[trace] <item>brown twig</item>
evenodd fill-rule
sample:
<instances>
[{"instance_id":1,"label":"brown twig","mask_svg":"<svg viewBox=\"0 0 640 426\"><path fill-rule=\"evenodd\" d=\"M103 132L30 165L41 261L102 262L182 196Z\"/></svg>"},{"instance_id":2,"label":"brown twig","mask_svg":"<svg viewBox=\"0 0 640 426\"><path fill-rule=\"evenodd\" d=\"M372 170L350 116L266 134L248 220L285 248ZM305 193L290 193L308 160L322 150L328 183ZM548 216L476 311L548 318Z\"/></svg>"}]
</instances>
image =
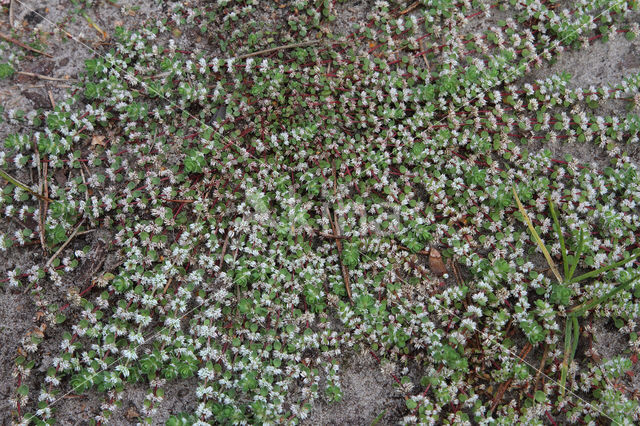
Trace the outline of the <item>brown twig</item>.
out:
<instances>
[{"instance_id":1,"label":"brown twig","mask_svg":"<svg viewBox=\"0 0 640 426\"><path fill-rule=\"evenodd\" d=\"M16 74L18 74L50 81L61 81L65 82L76 81L75 79L67 78L52 77L40 74L23 71L17 71Z\"/></svg>"},{"instance_id":2,"label":"brown twig","mask_svg":"<svg viewBox=\"0 0 640 426\"><path fill-rule=\"evenodd\" d=\"M23 88L34 89L42 88L46 88L50 87L44 84L31 84L29 85L11 86L7 87L11 90L16 90L20 88L25 89ZM71 88L74 86L63 84L57 84L53 87L58 88Z\"/></svg>"},{"instance_id":3,"label":"brown twig","mask_svg":"<svg viewBox=\"0 0 640 426\"><path fill-rule=\"evenodd\" d=\"M46 204L45 203L45 208L43 213L46 219L46 216L47 212L49 203L48 198L49 200L48 181L48 162L44 162L43 165L43 180L44 192L43 194L45 198L44 200Z\"/></svg>"},{"instance_id":4,"label":"brown twig","mask_svg":"<svg viewBox=\"0 0 640 426\"><path fill-rule=\"evenodd\" d=\"M498 405L504 394L510 387L513 380L511 377L507 382L500 386L493 400L492 406L489 413L492 413ZM533 346L528 342L523 348L521 352L518 356L518 360L522 360L526 357Z\"/></svg>"},{"instance_id":5,"label":"brown twig","mask_svg":"<svg viewBox=\"0 0 640 426\"><path fill-rule=\"evenodd\" d=\"M88 167L84 162L80 164L82 165L82 166L89 176L91 175L91 173ZM100 190L96 189L96 190L102 199L103 195L102 192ZM89 186L88 186L85 181L85 185L87 186L87 198L89 194ZM84 180L84 175L83 178Z\"/></svg>"},{"instance_id":6,"label":"brown twig","mask_svg":"<svg viewBox=\"0 0 640 426\"><path fill-rule=\"evenodd\" d=\"M456 262L452 259L451 265L451 269L453 270L456 281L459 286L464 286L464 282L461 275Z\"/></svg>"},{"instance_id":7,"label":"brown twig","mask_svg":"<svg viewBox=\"0 0 640 426\"><path fill-rule=\"evenodd\" d=\"M51 89L47 88L47 91L48 95L51 105L52 109L54 109L56 108L56 104L54 99L53 96Z\"/></svg>"},{"instance_id":8,"label":"brown twig","mask_svg":"<svg viewBox=\"0 0 640 426\"><path fill-rule=\"evenodd\" d=\"M219 264L219 268L221 269L223 264L225 254L227 249L229 237L229 233L227 230L227 234L224 241L220 258Z\"/></svg>"},{"instance_id":9,"label":"brown twig","mask_svg":"<svg viewBox=\"0 0 640 426\"><path fill-rule=\"evenodd\" d=\"M510 387L513 380L511 377L507 382L501 385L498 389L495 396L494 397L490 411L490 413L494 413L493 412L499 403L507 389Z\"/></svg>"},{"instance_id":10,"label":"brown twig","mask_svg":"<svg viewBox=\"0 0 640 426\"><path fill-rule=\"evenodd\" d=\"M48 268L51 264L73 239L76 235L77 234L80 227L84 224L85 220L84 218L83 218L66 241L63 244L53 255L46 263L45 265L45 269L49 269Z\"/></svg>"},{"instance_id":11,"label":"brown twig","mask_svg":"<svg viewBox=\"0 0 640 426\"><path fill-rule=\"evenodd\" d=\"M316 44L320 41L318 40L296 43L289 44L267 49L262 50L251 53L246 54L235 57L235 60L240 60L264 54L271 53L276 51L308 46Z\"/></svg>"},{"instance_id":12,"label":"brown twig","mask_svg":"<svg viewBox=\"0 0 640 426\"><path fill-rule=\"evenodd\" d=\"M167 294L166 293L173 279L173 277L170 277L170 278L165 286L163 290L163 294Z\"/></svg>"},{"instance_id":13,"label":"brown twig","mask_svg":"<svg viewBox=\"0 0 640 426\"><path fill-rule=\"evenodd\" d=\"M45 227L44 225L46 217L43 213L46 209L45 205L47 204L47 200L39 199L39 205L40 209L39 216L39 233L41 246L44 254L47 255L47 250L45 240ZM43 194L47 198L47 194L44 193L43 186L43 180L42 165L40 156L37 144L34 139L33 144L34 152L36 156L36 160L38 176L38 192Z\"/></svg>"},{"instance_id":14,"label":"brown twig","mask_svg":"<svg viewBox=\"0 0 640 426\"><path fill-rule=\"evenodd\" d=\"M332 163L332 167L333 173L332 171L334 183L334 195L337 194L337 173L335 165L332 159L331 165Z\"/></svg>"},{"instance_id":15,"label":"brown twig","mask_svg":"<svg viewBox=\"0 0 640 426\"><path fill-rule=\"evenodd\" d=\"M90 204L89 195L89 188L82 168L79 169L81 174L83 183L87 189L86 188L85 194L85 198L87 206L88 205Z\"/></svg>"},{"instance_id":16,"label":"brown twig","mask_svg":"<svg viewBox=\"0 0 640 426\"><path fill-rule=\"evenodd\" d=\"M196 201L197 200L185 199L163 199L164 201L182 203L192 203Z\"/></svg>"},{"instance_id":17,"label":"brown twig","mask_svg":"<svg viewBox=\"0 0 640 426\"><path fill-rule=\"evenodd\" d=\"M545 363L548 352L548 345L545 345L545 348L542 357L541 361L540 366L536 374L534 381L533 394L535 394L539 378L544 368Z\"/></svg>"},{"instance_id":18,"label":"brown twig","mask_svg":"<svg viewBox=\"0 0 640 426\"><path fill-rule=\"evenodd\" d=\"M410 12L416 8L420 3L419 1L416 1L413 3L404 10L400 12L398 16L401 16Z\"/></svg>"},{"instance_id":19,"label":"brown twig","mask_svg":"<svg viewBox=\"0 0 640 426\"><path fill-rule=\"evenodd\" d=\"M349 273L347 268L342 261L342 249L341 234L337 219L336 213L334 211L333 215L333 219L330 217L333 233L337 237L335 240L337 246L338 252L338 258L340 265L343 278L348 296L351 302L353 302L351 290L350 286Z\"/></svg>"},{"instance_id":20,"label":"brown twig","mask_svg":"<svg viewBox=\"0 0 640 426\"><path fill-rule=\"evenodd\" d=\"M10 0L9 5L9 23L11 28L14 28L14 1L12 0Z\"/></svg>"},{"instance_id":21,"label":"brown twig","mask_svg":"<svg viewBox=\"0 0 640 426\"><path fill-rule=\"evenodd\" d=\"M426 69L429 74L429 80L430 78L430 66L428 61L427 58L423 43L422 39L419 40L419 44L421 51L421 55L425 63L425 65Z\"/></svg>"},{"instance_id":22,"label":"brown twig","mask_svg":"<svg viewBox=\"0 0 640 426\"><path fill-rule=\"evenodd\" d=\"M337 239L347 239L350 238L342 235L329 234L321 232L315 231L313 231L316 235L321 236L326 238Z\"/></svg>"},{"instance_id":23,"label":"brown twig","mask_svg":"<svg viewBox=\"0 0 640 426\"><path fill-rule=\"evenodd\" d=\"M6 41L14 44L27 50L46 56L50 58L53 58L53 56L44 52L27 45L5 34L0 32L0 38L4 39Z\"/></svg>"},{"instance_id":24,"label":"brown twig","mask_svg":"<svg viewBox=\"0 0 640 426\"><path fill-rule=\"evenodd\" d=\"M329 210L329 219L331 223L333 234L337 246L338 252L338 258L340 265L346 290L349 298L352 303L353 301L351 292L349 276L349 272L346 267L342 261L342 243L341 241L342 237L340 229L338 224L337 215L334 210L333 213ZM331 165L332 164L334 184L334 194L337 194L337 173L335 165L332 159Z\"/></svg>"}]
</instances>

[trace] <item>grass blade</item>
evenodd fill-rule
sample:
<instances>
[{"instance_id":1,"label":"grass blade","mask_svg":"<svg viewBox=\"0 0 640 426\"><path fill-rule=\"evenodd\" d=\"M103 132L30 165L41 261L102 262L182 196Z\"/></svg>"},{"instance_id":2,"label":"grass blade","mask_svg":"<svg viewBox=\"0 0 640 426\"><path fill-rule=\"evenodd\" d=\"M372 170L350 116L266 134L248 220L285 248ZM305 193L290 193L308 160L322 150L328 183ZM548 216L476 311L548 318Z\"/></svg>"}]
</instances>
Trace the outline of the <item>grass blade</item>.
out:
<instances>
[{"instance_id":1,"label":"grass blade","mask_svg":"<svg viewBox=\"0 0 640 426\"><path fill-rule=\"evenodd\" d=\"M621 266L639 257L640 253L637 253L632 256L626 258L617 262L600 268L594 271L589 272L579 276L569 281L571 283L579 282L589 278L595 277L613 268Z\"/></svg>"},{"instance_id":2,"label":"grass blade","mask_svg":"<svg viewBox=\"0 0 640 426\"><path fill-rule=\"evenodd\" d=\"M387 410L383 410L372 422L370 426L374 426L378 424L384 416L386 414Z\"/></svg>"},{"instance_id":3,"label":"grass blade","mask_svg":"<svg viewBox=\"0 0 640 426\"><path fill-rule=\"evenodd\" d=\"M554 223L554 227L558 236L559 241L561 246L561 251L563 262L564 276L567 277L569 272L569 266L567 258L567 251L563 234L562 233L560 225L555 208L550 196L548 198L551 213Z\"/></svg>"},{"instance_id":4,"label":"grass blade","mask_svg":"<svg viewBox=\"0 0 640 426\"><path fill-rule=\"evenodd\" d=\"M531 221L524 207L520 201L516 191L515 186L512 186L512 190L514 195L515 200L518 206L519 210L523 217L536 242L543 253L548 264L550 268L556 277L559 283L563 283L563 280L544 243L535 230Z\"/></svg>"},{"instance_id":5,"label":"grass blade","mask_svg":"<svg viewBox=\"0 0 640 426\"><path fill-rule=\"evenodd\" d=\"M572 324L573 332L571 348L571 352L569 360L569 364L573 361L577 348L579 337L579 325L578 321L577 316L573 315L570 315L571 320Z\"/></svg>"},{"instance_id":6,"label":"grass blade","mask_svg":"<svg viewBox=\"0 0 640 426\"><path fill-rule=\"evenodd\" d=\"M54 201L34 191L26 185L20 182L2 170L0 168L0 176L7 181L37 197L42 200L49 202Z\"/></svg>"},{"instance_id":7,"label":"grass blade","mask_svg":"<svg viewBox=\"0 0 640 426\"><path fill-rule=\"evenodd\" d=\"M582 253L584 246L584 232L582 226L579 231L578 242L577 250L571 260L571 267L569 271L568 275L564 275L567 282L571 282L571 278L574 274L579 262L580 257Z\"/></svg>"},{"instance_id":8,"label":"grass blade","mask_svg":"<svg viewBox=\"0 0 640 426\"><path fill-rule=\"evenodd\" d=\"M577 317L582 315L594 307L608 300L616 294L621 291L629 288L632 283L640 277L639 273L632 278L618 285L618 286L611 290L601 297L597 299L592 301L585 305L579 305L571 310L570 312Z\"/></svg>"},{"instance_id":9,"label":"grass blade","mask_svg":"<svg viewBox=\"0 0 640 426\"><path fill-rule=\"evenodd\" d=\"M559 383L561 388L561 395L564 396L565 392L565 387L568 369L569 361L569 357L571 352L572 342L572 330L570 320L571 319L567 318L566 323L565 330L564 353L564 357L561 366L561 378Z\"/></svg>"}]
</instances>

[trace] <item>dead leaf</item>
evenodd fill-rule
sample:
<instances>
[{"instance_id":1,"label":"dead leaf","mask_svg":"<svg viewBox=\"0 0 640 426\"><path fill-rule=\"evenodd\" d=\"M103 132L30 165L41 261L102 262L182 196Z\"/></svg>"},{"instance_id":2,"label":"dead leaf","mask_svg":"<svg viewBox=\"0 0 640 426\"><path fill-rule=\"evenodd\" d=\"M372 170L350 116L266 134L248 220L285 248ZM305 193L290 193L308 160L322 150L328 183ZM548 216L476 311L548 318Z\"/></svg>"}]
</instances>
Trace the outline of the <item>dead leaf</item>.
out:
<instances>
[{"instance_id":1,"label":"dead leaf","mask_svg":"<svg viewBox=\"0 0 640 426\"><path fill-rule=\"evenodd\" d=\"M43 311L38 311L37 313L36 311L35 317L35 321L37 321L41 319L45 314Z\"/></svg>"},{"instance_id":2,"label":"dead leaf","mask_svg":"<svg viewBox=\"0 0 640 426\"><path fill-rule=\"evenodd\" d=\"M91 144L92 146L99 145L103 146L103 148L106 144L105 140L105 136L101 135L95 135L92 137Z\"/></svg>"},{"instance_id":3,"label":"dead leaf","mask_svg":"<svg viewBox=\"0 0 640 426\"><path fill-rule=\"evenodd\" d=\"M430 250L429 259L429 265L432 272L437 276L442 276L448 273L447 269L440 253L438 250L432 247Z\"/></svg>"},{"instance_id":4,"label":"dead leaf","mask_svg":"<svg viewBox=\"0 0 640 426\"><path fill-rule=\"evenodd\" d=\"M136 411L134 407L131 407L126 411L125 416L126 417L131 420L132 419L140 417L140 414Z\"/></svg>"},{"instance_id":5,"label":"dead leaf","mask_svg":"<svg viewBox=\"0 0 640 426\"><path fill-rule=\"evenodd\" d=\"M55 179L57 184L61 186L65 185L67 181L67 177L64 170L62 168L57 171L54 174Z\"/></svg>"}]
</instances>

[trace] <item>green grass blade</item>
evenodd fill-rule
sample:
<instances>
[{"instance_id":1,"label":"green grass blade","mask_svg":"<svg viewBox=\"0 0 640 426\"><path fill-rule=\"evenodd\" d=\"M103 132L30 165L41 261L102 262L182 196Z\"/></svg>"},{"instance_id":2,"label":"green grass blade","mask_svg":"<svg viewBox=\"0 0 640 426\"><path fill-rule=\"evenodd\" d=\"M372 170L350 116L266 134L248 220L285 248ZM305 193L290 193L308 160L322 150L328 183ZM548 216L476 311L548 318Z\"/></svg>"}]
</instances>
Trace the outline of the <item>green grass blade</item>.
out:
<instances>
[{"instance_id":1,"label":"green grass blade","mask_svg":"<svg viewBox=\"0 0 640 426\"><path fill-rule=\"evenodd\" d=\"M584 232L582 226L579 231L577 251L574 254L573 258L571 260L571 267L569 271L568 275L564 275L567 282L571 282L571 278L574 274L579 262L584 246Z\"/></svg>"},{"instance_id":2,"label":"green grass blade","mask_svg":"<svg viewBox=\"0 0 640 426\"><path fill-rule=\"evenodd\" d=\"M573 331L571 350L571 352L569 360L569 364L573 361L577 348L579 337L579 325L578 321L577 316L574 315L570 315Z\"/></svg>"},{"instance_id":3,"label":"green grass blade","mask_svg":"<svg viewBox=\"0 0 640 426\"><path fill-rule=\"evenodd\" d=\"M580 305L570 311L577 317L582 315L594 307L608 300L614 296L619 292L628 289L633 282L639 278L640 278L640 274L637 274L632 278L620 284L611 290L601 297L597 299L590 302L584 306Z\"/></svg>"},{"instance_id":4,"label":"green grass blade","mask_svg":"<svg viewBox=\"0 0 640 426\"><path fill-rule=\"evenodd\" d=\"M594 271L591 271L568 281L568 282L573 283L579 282L590 278L595 277L613 268L621 266L639 257L640 253L637 253L632 256L628 257L613 264L608 265L600 268Z\"/></svg>"},{"instance_id":5,"label":"green grass blade","mask_svg":"<svg viewBox=\"0 0 640 426\"><path fill-rule=\"evenodd\" d=\"M377 425L382 419L386 413L387 411L388 410L384 410L372 421L371 426Z\"/></svg>"},{"instance_id":6,"label":"green grass blade","mask_svg":"<svg viewBox=\"0 0 640 426\"><path fill-rule=\"evenodd\" d=\"M568 370L569 361L569 357L571 352L572 342L572 330L570 320L571 319L567 318L565 328L564 353L564 357L561 366L561 378L559 383L560 387L561 395L564 396L565 392L565 387Z\"/></svg>"},{"instance_id":7,"label":"green grass blade","mask_svg":"<svg viewBox=\"0 0 640 426\"><path fill-rule=\"evenodd\" d=\"M2 170L0 168L0 176L7 181L37 197L42 200L49 202L54 201L34 191L26 185L20 182Z\"/></svg>"},{"instance_id":8,"label":"green grass blade","mask_svg":"<svg viewBox=\"0 0 640 426\"><path fill-rule=\"evenodd\" d=\"M559 241L561 246L561 252L563 261L563 265L565 280L568 275L569 270L569 266L567 258L567 251L563 234L562 233L560 225L554 205L550 197L548 197L550 208L551 213L554 223L554 227L558 236Z\"/></svg>"},{"instance_id":9,"label":"green grass blade","mask_svg":"<svg viewBox=\"0 0 640 426\"><path fill-rule=\"evenodd\" d=\"M563 280L550 255L544 243L535 230L531 221L524 207L520 201L516 191L515 186L512 186L512 190L518 207L521 214L529 229L534 237L535 240L542 252L545 257L550 268L556 277L559 283L563 283Z\"/></svg>"}]
</instances>

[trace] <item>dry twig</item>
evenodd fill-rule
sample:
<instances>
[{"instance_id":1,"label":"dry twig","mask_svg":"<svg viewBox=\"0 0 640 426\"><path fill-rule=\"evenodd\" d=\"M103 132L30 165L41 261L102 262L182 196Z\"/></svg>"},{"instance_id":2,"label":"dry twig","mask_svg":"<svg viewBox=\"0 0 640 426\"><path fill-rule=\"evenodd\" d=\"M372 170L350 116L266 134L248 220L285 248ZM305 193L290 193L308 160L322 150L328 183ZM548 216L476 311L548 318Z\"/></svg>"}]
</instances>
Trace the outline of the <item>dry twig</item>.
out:
<instances>
[{"instance_id":1,"label":"dry twig","mask_svg":"<svg viewBox=\"0 0 640 426\"><path fill-rule=\"evenodd\" d=\"M262 50L242 55L238 56L233 59L240 60L264 54L275 52L280 50L293 49L291 48L303 47L313 45L318 43L318 40L311 41L289 44L267 49Z\"/></svg>"},{"instance_id":2,"label":"dry twig","mask_svg":"<svg viewBox=\"0 0 640 426\"><path fill-rule=\"evenodd\" d=\"M14 1L12 0L10 0L9 5L9 23L11 28L14 28Z\"/></svg>"},{"instance_id":3,"label":"dry twig","mask_svg":"<svg viewBox=\"0 0 640 426\"><path fill-rule=\"evenodd\" d=\"M90 205L89 192L89 188L82 168L79 169L81 174L83 183L87 189L85 192L85 200L87 205Z\"/></svg>"},{"instance_id":4,"label":"dry twig","mask_svg":"<svg viewBox=\"0 0 640 426\"><path fill-rule=\"evenodd\" d=\"M493 412L499 403L505 393L510 387L513 380L511 377L507 382L500 386L493 400L491 408L489 413L493 413ZM519 360L523 360L526 357L533 346L529 343L527 343L522 350L518 357Z\"/></svg>"},{"instance_id":5,"label":"dry twig","mask_svg":"<svg viewBox=\"0 0 640 426\"><path fill-rule=\"evenodd\" d=\"M421 51L421 55L425 63L425 65L426 69L429 74L429 81L430 79L430 67L429 63L427 59L426 52L423 43L422 39L419 40L419 44Z\"/></svg>"},{"instance_id":6,"label":"dry twig","mask_svg":"<svg viewBox=\"0 0 640 426\"><path fill-rule=\"evenodd\" d=\"M45 223L46 215L44 215L48 204L46 200L39 199L39 233L41 246L44 254L47 255L47 250L45 240ZM44 187L44 182L40 155L36 141L32 141L34 152L36 156L36 160L38 176L38 192L44 194L43 185Z\"/></svg>"},{"instance_id":7,"label":"dry twig","mask_svg":"<svg viewBox=\"0 0 640 426\"><path fill-rule=\"evenodd\" d=\"M173 277L170 277L165 286L163 290L163 294L167 294L166 293L173 279Z\"/></svg>"},{"instance_id":8,"label":"dry twig","mask_svg":"<svg viewBox=\"0 0 640 426\"><path fill-rule=\"evenodd\" d=\"M348 296L351 302L353 301L352 296L349 277L349 272L346 267L342 261L342 244L341 239L342 235L338 223L337 219L337 215L334 211L333 215L333 219L330 218L334 236L336 237L335 239L338 251L338 257L345 286Z\"/></svg>"},{"instance_id":9,"label":"dry twig","mask_svg":"<svg viewBox=\"0 0 640 426\"><path fill-rule=\"evenodd\" d=\"M48 269L51 264L73 239L76 235L77 234L80 227L84 224L85 220L84 218L83 218L66 241L65 242L53 255L46 263L45 265L45 269Z\"/></svg>"},{"instance_id":10,"label":"dry twig","mask_svg":"<svg viewBox=\"0 0 640 426\"><path fill-rule=\"evenodd\" d=\"M4 39L6 41L14 44L27 50L52 58L53 56L44 52L27 45L27 44L21 42L5 34L0 32L0 38Z\"/></svg>"},{"instance_id":11,"label":"dry twig","mask_svg":"<svg viewBox=\"0 0 640 426\"><path fill-rule=\"evenodd\" d=\"M416 1L402 11L400 12L398 16L401 16L406 14L414 10L420 3L419 1Z\"/></svg>"},{"instance_id":12,"label":"dry twig","mask_svg":"<svg viewBox=\"0 0 640 426\"><path fill-rule=\"evenodd\" d=\"M11 90L26 89L32 89L47 88L50 86L43 84L31 84L27 85L16 85L7 87ZM56 83L55 88L71 88L74 86L63 84L57 84Z\"/></svg>"},{"instance_id":13,"label":"dry twig","mask_svg":"<svg viewBox=\"0 0 640 426\"><path fill-rule=\"evenodd\" d=\"M222 267L224 259L225 254L227 249L229 237L229 232L228 230L224 241L220 258L219 263L219 268L222 269Z\"/></svg>"},{"instance_id":14,"label":"dry twig","mask_svg":"<svg viewBox=\"0 0 640 426\"><path fill-rule=\"evenodd\" d=\"M187 199L165 199L163 200L168 202L185 203L192 203L196 201L197 200Z\"/></svg>"},{"instance_id":15,"label":"dry twig","mask_svg":"<svg viewBox=\"0 0 640 426\"><path fill-rule=\"evenodd\" d=\"M535 394L538 382L541 374L544 368L545 363L548 352L548 345L545 345L545 348L542 357L541 361L540 366L536 374L534 381L533 394Z\"/></svg>"},{"instance_id":16,"label":"dry twig","mask_svg":"<svg viewBox=\"0 0 640 426\"><path fill-rule=\"evenodd\" d=\"M47 91L48 95L51 105L52 109L55 109L56 105L51 89L47 88Z\"/></svg>"},{"instance_id":17,"label":"dry twig","mask_svg":"<svg viewBox=\"0 0 640 426\"><path fill-rule=\"evenodd\" d=\"M43 80L54 81L60 81L67 82L76 81L75 79L67 78L52 77L44 75L29 72L23 71L17 71L16 74L18 74L26 76L38 78Z\"/></svg>"},{"instance_id":18,"label":"dry twig","mask_svg":"<svg viewBox=\"0 0 640 426\"><path fill-rule=\"evenodd\" d=\"M348 239L348 237L340 235L336 235L324 233L322 232L314 231L316 235L321 236L326 238L337 239Z\"/></svg>"}]
</instances>

